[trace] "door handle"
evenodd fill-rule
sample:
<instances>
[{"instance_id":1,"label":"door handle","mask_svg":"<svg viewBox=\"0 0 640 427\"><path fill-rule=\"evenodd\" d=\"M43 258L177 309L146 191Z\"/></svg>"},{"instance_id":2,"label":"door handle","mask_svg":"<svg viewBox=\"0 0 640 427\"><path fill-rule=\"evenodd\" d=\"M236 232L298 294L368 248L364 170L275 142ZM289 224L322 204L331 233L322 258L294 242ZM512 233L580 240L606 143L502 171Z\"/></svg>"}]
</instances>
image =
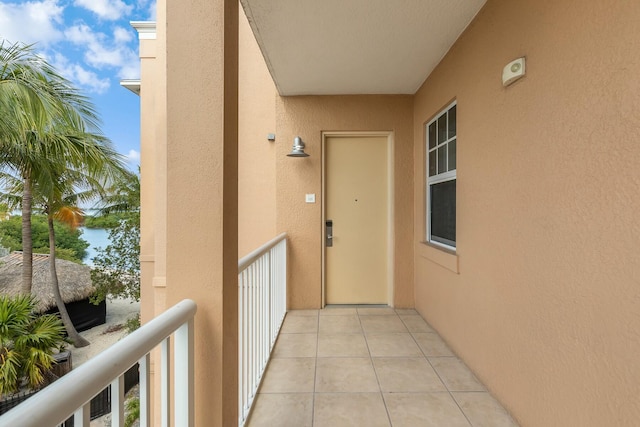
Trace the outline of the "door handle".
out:
<instances>
[{"instance_id":1,"label":"door handle","mask_svg":"<svg viewBox=\"0 0 640 427\"><path fill-rule=\"evenodd\" d=\"M331 220L326 220L325 225L325 246L328 247L332 247L333 245L333 221Z\"/></svg>"}]
</instances>

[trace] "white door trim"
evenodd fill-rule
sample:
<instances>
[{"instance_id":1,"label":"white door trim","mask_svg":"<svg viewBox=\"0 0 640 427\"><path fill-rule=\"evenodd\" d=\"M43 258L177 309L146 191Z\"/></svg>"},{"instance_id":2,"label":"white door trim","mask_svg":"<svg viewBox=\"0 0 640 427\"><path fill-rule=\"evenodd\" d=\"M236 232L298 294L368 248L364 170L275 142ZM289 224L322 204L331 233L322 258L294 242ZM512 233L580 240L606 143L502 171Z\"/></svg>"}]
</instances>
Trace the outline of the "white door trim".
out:
<instances>
[{"instance_id":1,"label":"white door trim","mask_svg":"<svg viewBox=\"0 0 640 427\"><path fill-rule=\"evenodd\" d=\"M321 299L323 308L326 304L326 257L325 234L326 208L326 157L325 152L327 139L333 137L387 137L388 182L387 201L388 213L387 236L387 251L388 255L387 264L387 303L390 307L394 307L394 267L395 263L394 242L394 166L394 135L392 131L328 131L322 133L322 145L321 150L322 166L322 186L321 209L322 213L321 228L320 232L322 245L321 257L322 261L321 269L322 273L322 292Z\"/></svg>"}]
</instances>

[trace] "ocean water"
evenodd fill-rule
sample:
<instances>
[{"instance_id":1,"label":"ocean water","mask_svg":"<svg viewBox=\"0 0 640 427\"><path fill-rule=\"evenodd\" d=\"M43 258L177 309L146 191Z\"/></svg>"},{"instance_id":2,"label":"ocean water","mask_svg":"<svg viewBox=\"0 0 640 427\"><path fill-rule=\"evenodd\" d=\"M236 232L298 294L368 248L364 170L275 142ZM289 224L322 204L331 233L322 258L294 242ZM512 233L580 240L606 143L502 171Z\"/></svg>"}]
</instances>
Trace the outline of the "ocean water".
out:
<instances>
[{"instance_id":1,"label":"ocean water","mask_svg":"<svg viewBox=\"0 0 640 427\"><path fill-rule=\"evenodd\" d=\"M90 245L87 249L87 255L83 261L86 265L93 265L92 259L97 255L97 249L102 248L104 249L110 242L107 229L101 229L81 227L82 233L81 238L87 241Z\"/></svg>"}]
</instances>

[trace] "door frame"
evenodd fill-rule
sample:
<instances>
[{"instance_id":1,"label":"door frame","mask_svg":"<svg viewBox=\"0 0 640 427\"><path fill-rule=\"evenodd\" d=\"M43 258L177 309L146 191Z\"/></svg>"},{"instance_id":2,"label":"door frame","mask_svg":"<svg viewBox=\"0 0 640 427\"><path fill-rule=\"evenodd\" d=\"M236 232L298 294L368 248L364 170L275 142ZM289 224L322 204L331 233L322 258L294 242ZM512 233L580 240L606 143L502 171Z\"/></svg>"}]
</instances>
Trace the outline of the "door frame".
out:
<instances>
[{"instance_id":1,"label":"door frame","mask_svg":"<svg viewBox=\"0 0 640 427\"><path fill-rule=\"evenodd\" d=\"M321 302L323 309L326 305L326 251L325 232L326 210L326 177L327 173L326 156L326 142L328 138L337 137L387 137L387 207L388 211L387 222L387 303L389 307L394 307L394 267L395 263L394 242L394 155L394 133L391 131L327 131L322 133L321 154L322 163L321 168L322 181L321 214L321 224L320 231L322 246L321 256L322 288Z\"/></svg>"}]
</instances>

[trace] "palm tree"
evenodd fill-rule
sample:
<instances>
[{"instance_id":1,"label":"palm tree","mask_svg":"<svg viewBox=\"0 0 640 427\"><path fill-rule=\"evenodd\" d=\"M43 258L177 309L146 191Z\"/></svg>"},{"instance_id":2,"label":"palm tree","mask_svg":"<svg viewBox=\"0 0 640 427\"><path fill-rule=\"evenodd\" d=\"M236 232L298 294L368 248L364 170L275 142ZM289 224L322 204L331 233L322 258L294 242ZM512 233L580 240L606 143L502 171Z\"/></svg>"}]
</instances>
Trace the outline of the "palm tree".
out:
<instances>
[{"instance_id":1,"label":"palm tree","mask_svg":"<svg viewBox=\"0 0 640 427\"><path fill-rule=\"evenodd\" d=\"M2 116L0 123L0 168L8 166L19 173L24 183L22 198L23 284L22 291L26 294L30 293L32 281L32 256L31 227L32 187L35 173L42 175L37 179L45 179L42 164L55 159L80 167L82 163L97 166L93 160L98 159L103 155L100 142L103 137L99 136L97 115L92 104L46 62L33 51L32 47L19 44L10 45L1 40L0 45L0 109ZM93 132L90 144L86 144L85 132ZM81 130L82 132L59 132L60 128Z\"/></svg>"},{"instance_id":2,"label":"palm tree","mask_svg":"<svg viewBox=\"0 0 640 427\"><path fill-rule=\"evenodd\" d=\"M98 204L95 208L98 210L98 215L108 215L114 213L135 213L140 211L140 177L136 174L128 173L112 183L106 190L106 196L100 199Z\"/></svg>"},{"instance_id":3,"label":"palm tree","mask_svg":"<svg viewBox=\"0 0 640 427\"><path fill-rule=\"evenodd\" d=\"M57 307L70 340L76 348L83 347L91 343L80 335L75 328L66 309L64 301L61 295L56 266L54 218L74 229L82 224L84 217L84 213L78 205L82 202L87 202L104 193L100 182L93 177L79 170L64 167L64 165L57 164L56 172L50 174L55 180L50 183L51 185L41 189L39 193L44 201L43 209L47 216L49 235L49 265L53 292ZM106 168L117 168L121 166L115 161L110 163L107 158Z\"/></svg>"},{"instance_id":4,"label":"palm tree","mask_svg":"<svg viewBox=\"0 0 640 427\"><path fill-rule=\"evenodd\" d=\"M61 207L54 215L52 206L48 205L46 206L49 234L49 265L53 292L57 307L60 314L61 318L70 340L76 348L85 347L91 343L79 334L74 326L66 308L64 301L61 295L56 267L55 243L54 216L58 218L62 217L66 217L75 223L78 221L77 218L82 216L81 212L73 210L73 207Z\"/></svg>"},{"instance_id":5,"label":"palm tree","mask_svg":"<svg viewBox=\"0 0 640 427\"><path fill-rule=\"evenodd\" d=\"M33 204L42 210L47 216L49 235L49 265L51 277L52 289L56 304L69 338L75 347L82 347L91 344L77 332L68 313L63 299L61 295L56 267L55 236L54 219L67 225L73 229L82 224L85 215L79 205L83 203L88 203L96 199L105 197L105 191L101 179L111 181L117 176L127 176L120 156L105 147L102 158L93 159L93 163L98 163L100 167L96 168L94 164L88 165L83 169L75 169L73 165L55 161L42 162L37 174L32 178ZM25 182L19 178L7 173L0 173L0 182L4 182L9 191L1 195L3 199L14 205L21 201L20 195L24 190Z\"/></svg>"},{"instance_id":6,"label":"palm tree","mask_svg":"<svg viewBox=\"0 0 640 427\"><path fill-rule=\"evenodd\" d=\"M87 346L91 343L81 336L77 331L70 318L60 291L59 282L56 267L55 238L54 218L66 224L71 228L75 228L81 225L84 216L81 209L64 197L63 192L73 188L73 183L65 184L65 179L61 176L47 191L43 191L38 195L42 196L44 213L47 215L47 219L49 234L49 266L51 278L52 289L58 310L70 340L76 348Z\"/></svg>"},{"instance_id":7,"label":"palm tree","mask_svg":"<svg viewBox=\"0 0 640 427\"><path fill-rule=\"evenodd\" d=\"M4 220L9 218L9 208L7 204L5 203L0 203L0 221Z\"/></svg>"},{"instance_id":8,"label":"palm tree","mask_svg":"<svg viewBox=\"0 0 640 427\"><path fill-rule=\"evenodd\" d=\"M54 363L53 352L64 344L64 328L59 319L53 315L36 315L34 309L36 303L32 297L23 295L12 297L1 295L0 300L0 396L18 391L22 381L26 380L30 388L37 388L44 380L46 374Z\"/></svg>"}]
</instances>

